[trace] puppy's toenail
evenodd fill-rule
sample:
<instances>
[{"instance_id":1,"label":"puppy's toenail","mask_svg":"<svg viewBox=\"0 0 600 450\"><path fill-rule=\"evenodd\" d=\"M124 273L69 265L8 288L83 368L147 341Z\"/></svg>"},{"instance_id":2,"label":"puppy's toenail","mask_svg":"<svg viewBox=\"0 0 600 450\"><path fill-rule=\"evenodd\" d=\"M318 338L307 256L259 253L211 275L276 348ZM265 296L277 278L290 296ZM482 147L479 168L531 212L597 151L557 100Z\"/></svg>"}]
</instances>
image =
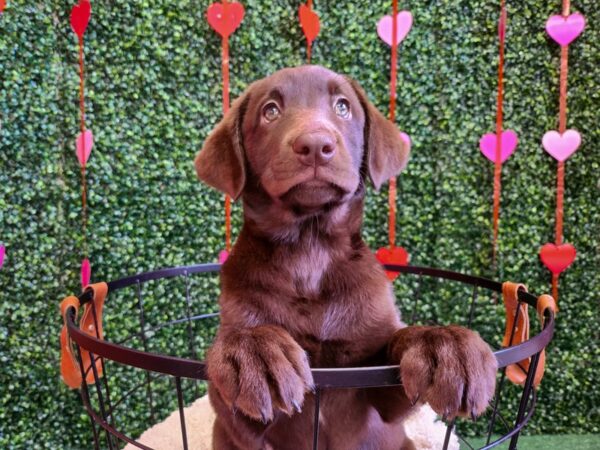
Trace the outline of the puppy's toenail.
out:
<instances>
[{"instance_id":1,"label":"puppy's toenail","mask_svg":"<svg viewBox=\"0 0 600 450\"><path fill-rule=\"evenodd\" d=\"M419 401L420 397L420 396L418 393L411 401L411 406L415 406L415 404Z\"/></svg>"},{"instance_id":2,"label":"puppy's toenail","mask_svg":"<svg viewBox=\"0 0 600 450\"><path fill-rule=\"evenodd\" d=\"M301 407L298 403L297 401L293 400L292 403L297 413L301 413L302 412L302 408Z\"/></svg>"}]
</instances>

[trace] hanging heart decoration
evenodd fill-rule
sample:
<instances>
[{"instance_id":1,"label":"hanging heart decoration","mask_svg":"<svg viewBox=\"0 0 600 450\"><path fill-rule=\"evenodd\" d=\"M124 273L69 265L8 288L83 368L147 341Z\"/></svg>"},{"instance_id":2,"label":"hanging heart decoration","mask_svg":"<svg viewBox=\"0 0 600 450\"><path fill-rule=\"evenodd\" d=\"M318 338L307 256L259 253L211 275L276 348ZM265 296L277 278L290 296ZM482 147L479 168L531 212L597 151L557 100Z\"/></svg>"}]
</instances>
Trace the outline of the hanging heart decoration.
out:
<instances>
[{"instance_id":1,"label":"hanging heart decoration","mask_svg":"<svg viewBox=\"0 0 600 450\"><path fill-rule=\"evenodd\" d=\"M221 250L218 255L218 262L221 264L225 263L229 256L229 252L226 250Z\"/></svg>"},{"instance_id":2,"label":"hanging heart decoration","mask_svg":"<svg viewBox=\"0 0 600 450\"><path fill-rule=\"evenodd\" d=\"M0 14L1 16L4 11L6 5L6 1L4 0L0 0Z\"/></svg>"},{"instance_id":3,"label":"hanging heart decoration","mask_svg":"<svg viewBox=\"0 0 600 450\"><path fill-rule=\"evenodd\" d=\"M94 142L93 134L91 130L85 130L84 134L79 133L76 140L76 155L78 160L81 167L85 167L89 158Z\"/></svg>"},{"instance_id":4,"label":"hanging heart decoration","mask_svg":"<svg viewBox=\"0 0 600 450\"><path fill-rule=\"evenodd\" d=\"M315 40L319 33L320 29L320 22L318 14L307 5L302 3L299 8L299 18L302 30L308 43L311 44Z\"/></svg>"},{"instance_id":5,"label":"hanging heart decoration","mask_svg":"<svg viewBox=\"0 0 600 450\"><path fill-rule=\"evenodd\" d=\"M501 135L501 149L500 147L501 155L500 162L503 163L514 153L518 143L518 135L512 130L504 130ZM497 137L495 133L488 133L483 135L479 142L480 149L484 156L494 163L496 159L496 153Z\"/></svg>"},{"instance_id":6,"label":"hanging heart decoration","mask_svg":"<svg viewBox=\"0 0 600 450\"><path fill-rule=\"evenodd\" d=\"M546 31L551 38L561 46L560 53L559 99L558 130L547 131L542 138L542 144L546 152L558 161L557 166L555 225L555 243L543 245L540 251L540 257L543 263L552 273L552 294L557 303L559 292L559 274L567 268L574 261L576 254L575 248L570 244L563 243L565 161L578 149L581 143L581 136L577 130L567 129L567 110L568 90L567 86L569 45L581 34L585 27L585 17L578 13L570 14L570 1L563 0L562 15L553 15L546 22Z\"/></svg>"},{"instance_id":7,"label":"hanging heart decoration","mask_svg":"<svg viewBox=\"0 0 600 450\"><path fill-rule=\"evenodd\" d=\"M210 5L207 9L206 15L209 25L222 37L221 48L222 95L222 102L223 114L227 113L230 107L229 90L230 79L229 72L229 37L240 25L244 17L245 12L243 5L237 2L230 3L228 0L222 0L221 4L216 2ZM225 251L228 252L231 248L231 204L232 200L230 196L226 194L225 197Z\"/></svg>"},{"instance_id":8,"label":"hanging heart decoration","mask_svg":"<svg viewBox=\"0 0 600 450\"><path fill-rule=\"evenodd\" d=\"M396 20L397 30L395 43L397 44L401 43L408 34L412 26L413 20L412 14L408 11L400 11L396 16ZM380 38L387 44L391 46L393 42L393 18L389 14L380 19L377 25L377 32Z\"/></svg>"},{"instance_id":9,"label":"hanging heart decoration","mask_svg":"<svg viewBox=\"0 0 600 450\"><path fill-rule=\"evenodd\" d=\"M550 17L546 23L546 30L547 32L553 40L562 46L567 46L581 34L585 26L585 17L577 12L566 17L561 15L554 15Z\"/></svg>"},{"instance_id":10,"label":"hanging heart decoration","mask_svg":"<svg viewBox=\"0 0 600 450\"><path fill-rule=\"evenodd\" d=\"M581 143L581 137L579 132L575 130L570 129L561 134L557 131L550 131L544 134L542 141L543 146L547 153L557 160L562 162L569 158L579 147Z\"/></svg>"},{"instance_id":11,"label":"hanging heart decoration","mask_svg":"<svg viewBox=\"0 0 600 450\"><path fill-rule=\"evenodd\" d=\"M90 262L88 258L86 258L82 260L80 273L82 288L86 286L90 283L91 273L91 267Z\"/></svg>"},{"instance_id":12,"label":"hanging heart decoration","mask_svg":"<svg viewBox=\"0 0 600 450\"><path fill-rule=\"evenodd\" d=\"M0 269L2 268L4 261L6 250L4 245L0 245Z\"/></svg>"},{"instance_id":13,"label":"hanging heart decoration","mask_svg":"<svg viewBox=\"0 0 600 450\"><path fill-rule=\"evenodd\" d=\"M82 39L88 25L90 19L91 13L91 3L87 0L80 0L79 4L75 5L72 9L70 19L72 30L77 34L80 39Z\"/></svg>"},{"instance_id":14,"label":"hanging heart decoration","mask_svg":"<svg viewBox=\"0 0 600 450\"><path fill-rule=\"evenodd\" d=\"M407 145L408 149L409 150L410 150L412 143L410 136L406 133L404 132L400 132L400 135L403 142Z\"/></svg>"},{"instance_id":15,"label":"hanging heart decoration","mask_svg":"<svg viewBox=\"0 0 600 450\"><path fill-rule=\"evenodd\" d=\"M551 243L547 243L541 247L539 254L542 262L553 274L558 275L571 265L575 259L576 255L576 249L572 244L566 243L558 245Z\"/></svg>"},{"instance_id":16,"label":"hanging heart decoration","mask_svg":"<svg viewBox=\"0 0 600 450\"><path fill-rule=\"evenodd\" d=\"M403 266L408 265L409 255L407 251L402 247L394 247L392 250L388 247L382 247L377 250L375 255L378 261L382 264L388 264L401 265ZM389 280L392 281L398 277L399 273L391 271L386 271L386 274Z\"/></svg>"},{"instance_id":17,"label":"hanging heart decoration","mask_svg":"<svg viewBox=\"0 0 600 450\"><path fill-rule=\"evenodd\" d=\"M225 6L221 3L212 3L207 10L207 19L210 26L220 35L225 38L229 37L240 25L244 17L245 12L243 5L237 2L231 2ZM224 13L226 7L227 11L227 14Z\"/></svg>"}]
</instances>

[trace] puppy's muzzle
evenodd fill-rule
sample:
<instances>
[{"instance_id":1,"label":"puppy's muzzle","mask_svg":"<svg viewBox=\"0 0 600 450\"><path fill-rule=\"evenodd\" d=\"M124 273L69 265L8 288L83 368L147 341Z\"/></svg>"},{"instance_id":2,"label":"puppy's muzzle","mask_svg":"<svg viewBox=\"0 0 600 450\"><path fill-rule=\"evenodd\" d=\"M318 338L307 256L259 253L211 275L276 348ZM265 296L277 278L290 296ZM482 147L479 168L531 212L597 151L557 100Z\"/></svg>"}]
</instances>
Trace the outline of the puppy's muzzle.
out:
<instances>
[{"instance_id":1,"label":"puppy's muzzle","mask_svg":"<svg viewBox=\"0 0 600 450\"><path fill-rule=\"evenodd\" d=\"M334 158L336 151L336 138L329 133L324 131L315 131L301 134L293 141L292 148L298 159L302 164L313 167L322 166L327 164Z\"/></svg>"}]
</instances>

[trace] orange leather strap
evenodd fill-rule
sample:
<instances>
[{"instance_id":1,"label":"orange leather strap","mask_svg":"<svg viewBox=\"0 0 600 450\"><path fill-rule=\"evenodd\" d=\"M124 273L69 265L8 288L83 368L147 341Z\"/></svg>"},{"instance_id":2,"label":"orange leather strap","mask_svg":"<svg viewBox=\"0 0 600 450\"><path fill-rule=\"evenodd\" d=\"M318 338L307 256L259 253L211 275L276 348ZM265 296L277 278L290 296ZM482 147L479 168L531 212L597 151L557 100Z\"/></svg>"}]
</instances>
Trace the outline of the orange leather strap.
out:
<instances>
[{"instance_id":1,"label":"orange leather strap","mask_svg":"<svg viewBox=\"0 0 600 450\"><path fill-rule=\"evenodd\" d=\"M546 309L551 309L555 315L557 311L557 307L555 299L551 295L544 294L538 297L537 307L537 311L540 322L543 323L544 321L544 313Z\"/></svg>"},{"instance_id":2,"label":"orange leather strap","mask_svg":"<svg viewBox=\"0 0 600 450\"><path fill-rule=\"evenodd\" d=\"M66 325L66 312L69 307L74 307L77 315L80 304L78 298L74 296L64 298L60 305L61 313L63 320L63 325L60 336L61 350L61 376L66 385L72 388L80 387L82 378L80 368L74 355L69 341L67 328Z\"/></svg>"},{"instance_id":3,"label":"orange leather strap","mask_svg":"<svg viewBox=\"0 0 600 450\"><path fill-rule=\"evenodd\" d=\"M502 288L503 298L506 314L506 327L502 345L504 347L517 345L529 339L529 327L530 329L528 310L526 303L519 303L518 298L518 292L521 290L527 291L525 285L509 282L504 282ZM507 366L506 371L506 375L514 384L524 385L530 365L531 358L527 358L517 363ZM543 295L538 298L537 309L538 314L543 322L543 313L546 308L551 308L556 312L556 306L553 298L548 295ZM540 383L544 373L545 365L545 350L542 350L535 373L533 382L536 389Z\"/></svg>"},{"instance_id":4,"label":"orange leather strap","mask_svg":"<svg viewBox=\"0 0 600 450\"><path fill-rule=\"evenodd\" d=\"M80 305L77 297L71 296L64 299L61 303L61 313L63 317L64 324L61 332L61 374L64 382L71 388L75 388L80 387L82 380L81 370L71 347L66 326L66 312L69 306L75 307L77 315ZM83 332L103 340L102 316L104 303L108 290L107 283L101 282L86 286L84 290L90 289L94 292L92 300L84 305L83 313L80 322L80 328ZM91 364L91 357L88 351L81 349L81 358L86 376L86 383L94 383L94 375L93 370L90 370ZM98 376L102 376L102 363L100 359L96 359L95 364Z\"/></svg>"},{"instance_id":5,"label":"orange leather strap","mask_svg":"<svg viewBox=\"0 0 600 450\"><path fill-rule=\"evenodd\" d=\"M529 338L529 319L527 305L518 303L518 290L528 291L525 285L511 282L505 282L502 286L502 292L506 316L506 326L502 346L506 347L519 344L525 341ZM517 309L520 311L517 318ZM515 327L515 316L517 320ZM514 335L512 334L514 326Z\"/></svg>"},{"instance_id":6,"label":"orange leather strap","mask_svg":"<svg viewBox=\"0 0 600 450\"><path fill-rule=\"evenodd\" d=\"M84 309L80 324L80 329L90 335L103 340L102 316L104 303L108 290L107 283L101 282L86 286L84 290L91 289L93 292L93 300L84 305ZM91 365L91 358L88 351L81 349L81 355L83 366L86 370L86 382L91 384L94 380L94 375L92 370L88 370ZM102 376L102 363L100 359L96 359L95 363L98 376ZM97 324L94 318L94 308L96 314Z\"/></svg>"}]
</instances>

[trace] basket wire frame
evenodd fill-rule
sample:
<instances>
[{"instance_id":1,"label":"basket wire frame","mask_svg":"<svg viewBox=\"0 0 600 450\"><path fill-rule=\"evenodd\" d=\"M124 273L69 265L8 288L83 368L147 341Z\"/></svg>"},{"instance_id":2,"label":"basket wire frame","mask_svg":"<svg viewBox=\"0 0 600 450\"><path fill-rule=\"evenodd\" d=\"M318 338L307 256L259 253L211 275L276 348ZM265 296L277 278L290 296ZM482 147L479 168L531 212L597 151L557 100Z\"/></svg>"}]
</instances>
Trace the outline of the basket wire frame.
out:
<instances>
[{"instance_id":1,"label":"basket wire frame","mask_svg":"<svg viewBox=\"0 0 600 450\"><path fill-rule=\"evenodd\" d=\"M198 352L194 344L192 322L218 316L218 313L192 315L192 309L189 278L191 274L219 272L219 264L201 264L192 266L177 267L142 273L108 283L109 293L130 286L135 286L140 330L138 334L142 344L143 352L122 346L135 336L131 335L116 344L100 339L97 315L92 301L92 309L96 333L95 338L80 331L76 323L75 311L72 307L67 313L67 326L83 380L80 390L82 401L90 420L95 449L102 449L100 433L104 430L104 439L109 450L119 449L121 441L146 450L154 450L119 431L116 408L135 391L146 386L150 422L155 424L156 414L152 382L155 377L169 375L173 378L180 422L183 449L188 450L188 439L184 407L185 403L182 386L182 378L194 380L195 399L200 395L199 382L206 379L205 364L197 359ZM543 331L521 344L513 347L512 342L521 307L517 308L509 346L495 353L500 371L500 379L497 385L484 445L480 450L491 449L510 439L509 450L516 450L520 432L532 417L537 399L533 381L541 353L551 339L554 331L554 316L551 310L544 311ZM350 387L360 388L399 385L397 366L340 369L312 369L316 388L314 394L315 403L314 410L312 448L318 450L320 400L323 389ZM147 328L142 286L147 281L182 276L185 284L185 317ZM473 286L466 327L470 328L473 322L480 287L499 292L502 288L500 283L486 279L443 270L423 267L387 265L385 269L417 276L417 285L413 299L410 323L417 321L417 308L421 295L424 276L457 281ZM149 352L147 334L169 326L186 323L189 359L178 358ZM526 377L513 425L500 411L503 389L506 383L506 367L529 357L531 361L527 369L521 367ZM105 366L105 359L145 370L145 381L137 384L113 403L109 387L110 379ZM519 302L535 307L537 301L536 297L524 291L519 291ZM455 417L447 423L443 449L447 449L456 422ZM90 366L85 370L81 355L81 349L88 351L90 356ZM506 433L491 441L497 423L501 423ZM91 300L91 291L87 290L78 297L82 305ZM475 448L464 437L457 433L458 440L471 450ZM94 383L87 384L84 380L91 369ZM96 365L96 360L100 360L103 376L99 375ZM96 411L93 406L92 387L95 393Z\"/></svg>"}]
</instances>

